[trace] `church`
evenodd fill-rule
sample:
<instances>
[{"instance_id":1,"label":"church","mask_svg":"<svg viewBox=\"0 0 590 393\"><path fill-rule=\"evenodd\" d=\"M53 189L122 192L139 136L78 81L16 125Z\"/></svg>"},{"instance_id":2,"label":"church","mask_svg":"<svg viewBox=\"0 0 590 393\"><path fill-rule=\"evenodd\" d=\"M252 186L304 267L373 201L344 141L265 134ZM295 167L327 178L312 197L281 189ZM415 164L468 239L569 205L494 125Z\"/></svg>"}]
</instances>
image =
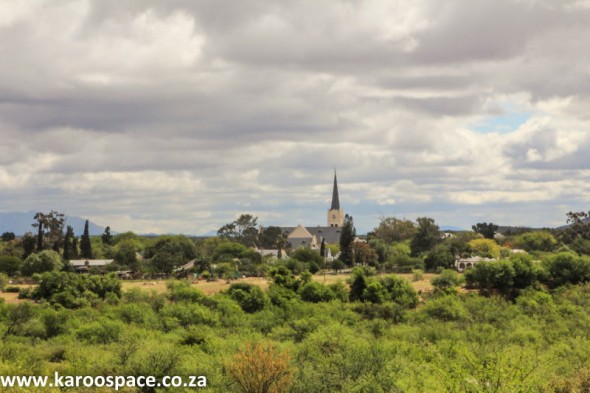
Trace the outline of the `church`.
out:
<instances>
[{"instance_id":1,"label":"church","mask_svg":"<svg viewBox=\"0 0 590 393\"><path fill-rule=\"evenodd\" d=\"M327 213L327 219L326 226L315 226L305 227L301 225L294 227L281 227L282 233L286 234L287 240L293 250L302 247L315 249L319 249L323 240L327 244L338 244L340 240L341 231L344 221L345 215L343 210L340 205L337 180L337 176L335 172L333 185L331 206Z\"/></svg>"}]
</instances>

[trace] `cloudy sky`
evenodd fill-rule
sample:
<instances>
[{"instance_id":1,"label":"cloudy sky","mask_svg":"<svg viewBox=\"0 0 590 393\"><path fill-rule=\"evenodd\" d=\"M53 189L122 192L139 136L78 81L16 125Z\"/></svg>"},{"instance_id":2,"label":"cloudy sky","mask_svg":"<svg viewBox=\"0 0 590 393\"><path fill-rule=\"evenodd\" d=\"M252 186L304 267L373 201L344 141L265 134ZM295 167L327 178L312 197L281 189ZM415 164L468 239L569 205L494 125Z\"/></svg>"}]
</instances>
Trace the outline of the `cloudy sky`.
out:
<instances>
[{"instance_id":1,"label":"cloudy sky","mask_svg":"<svg viewBox=\"0 0 590 393\"><path fill-rule=\"evenodd\" d=\"M341 206L354 217L359 233L373 229L382 216L433 217L440 224L468 228L476 222L491 221L507 225L551 226L564 224L568 210L590 210L590 1L546 0L281 0L165 0L0 0L0 211L47 211L54 209L123 231L201 234L214 230L245 212L255 214L263 225L325 225L335 167L338 172Z\"/></svg>"}]
</instances>

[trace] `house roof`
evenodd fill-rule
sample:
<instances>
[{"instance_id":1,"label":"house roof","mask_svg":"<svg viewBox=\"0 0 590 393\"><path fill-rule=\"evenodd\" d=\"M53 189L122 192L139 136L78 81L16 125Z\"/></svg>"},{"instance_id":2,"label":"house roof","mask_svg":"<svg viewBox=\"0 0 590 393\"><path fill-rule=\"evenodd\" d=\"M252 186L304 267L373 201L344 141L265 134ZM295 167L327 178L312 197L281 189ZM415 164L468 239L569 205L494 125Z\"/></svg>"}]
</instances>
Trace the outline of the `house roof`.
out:
<instances>
[{"instance_id":1,"label":"house roof","mask_svg":"<svg viewBox=\"0 0 590 393\"><path fill-rule=\"evenodd\" d=\"M298 226L294 228L294 230L289 233L288 238L288 239L297 238L310 238L314 236L305 228L301 225L298 225Z\"/></svg>"},{"instance_id":2,"label":"house roof","mask_svg":"<svg viewBox=\"0 0 590 393\"><path fill-rule=\"evenodd\" d=\"M105 266L113 262L115 260L111 259L82 259L78 260L71 260L69 261L71 266L75 267L88 266Z\"/></svg>"}]
</instances>

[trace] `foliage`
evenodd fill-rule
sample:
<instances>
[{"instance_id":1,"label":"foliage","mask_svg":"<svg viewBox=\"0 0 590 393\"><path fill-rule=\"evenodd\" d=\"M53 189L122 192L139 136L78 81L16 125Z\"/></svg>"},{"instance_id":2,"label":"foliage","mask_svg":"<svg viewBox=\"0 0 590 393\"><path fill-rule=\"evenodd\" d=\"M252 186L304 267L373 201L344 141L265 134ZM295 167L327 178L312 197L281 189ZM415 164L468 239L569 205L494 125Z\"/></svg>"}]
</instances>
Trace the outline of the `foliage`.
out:
<instances>
[{"instance_id":1,"label":"foliage","mask_svg":"<svg viewBox=\"0 0 590 393\"><path fill-rule=\"evenodd\" d=\"M391 244L395 242L399 242L413 238L417 230L415 225L412 221L404 219L400 219L393 217L382 217L378 227L373 230L373 235L387 244Z\"/></svg>"},{"instance_id":2,"label":"foliage","mask_svg":"<svg viewBox=\"0 0 590 393\"><path fill-rule=\"evenodd\" d=\"M110 231L112 231L111 230L110 226L107 226L104 231L104 232L101 236L102 243L106 245L112 245L114 237L113 236Z\"/></svg>"},{"instance_id":3,"label":"foliage","mask_svg":"<svg viewBox=\"0 0 590 393\"><path fill-rule=\"evenodd\" d=\"M37 251L40 252L41 250L49 248L58 252L63 245L63 228L65 220L65 214L52 210L47 214L40 212L36 213L34 217L35 223L31 225L38 230L38 236Z\"/></svg>"},{"instance_id":4,"label":"foliage","mask_svg":"<svg viewBox=\"0 0 590 393\"><path fill-rule=\"evenodd\" d=\"M302 286L299 292L302 300L308 302L316 303L323 302L327 302L333 300L335 296L334 292L328 287L318 282L313 281L307 283Z\"/></svg>"},{"instance_id":5,"label":"foliage","mask_svg":"<svg viewBox=\"0 0 590 393\"><path fill-rule=\"evenodd\" d=\"M411 253L412 256L419 256L420 254L428 252L433 249L435 245L441 241L439 227L432 218L422 217L417 219L418 229L412 238L410 243Z\"/></svg>"},{"instance_id":6,"label":"foliage","mask_svg":"<svg viewBox=\"0 0 590 393\"><path fill-rule=\"evenodd\" d=\"M347 266L351 266L353 263L352 251L351 247L354 240L356 236L356 231L353 220L352 216L346 215L345 216L341 232L339 244L340 248L340 255L339 259Z\"/></svg>"},{"instance_id":7,"label":"foliage","mask_svg":"<svg viewBox=\"0 0 590 393\"><path fill-rule=\"evenodd\" d=\"M63 263L58 253L52 250L45 250L38 253L32 254L27 257L23 263L21 269L21 273L25 276L31 276L36 273L39 273L62 270Z\"/></svg>"},{"instance_id":8,"label":"foliage","mask_svg":"<svg viewBox=\"0 0 590 393\"><path fill-rule=\"evenodd\" d=\"M82 235L80 243L80 256L85 259L89 259L93 258L93 254L90 236L89 233L89 221L87 220L86 219L85 223L83 235Z\"/></svg>"},{"instance_id":9,"label":"foliage","mask_svg":"<svg viewBox=\"0 0 590 393\"><path fill-rule=\"evenodd\" d=\"M455 261L455 257L452 253L449 248L446 244L438 244L429 252L424 260L425 268L429 271L435 271L438 267L447 268L453 268Z\"/></svg>"},{"instance_id":10,"label":"foliage","mask_svg":"<svg viewBox=\"0 0 590 393\"><path fill-rule=\"evenodd\" d=\"M272 343L254 342L256 343L247 343L244 348L234 355L230 362L227 365L227 371L229 375L236 383L243 393L279 393L288 391L293 381L293 372L290 363L290 355L286 352L281 351Z\"/></svg>"},{"instance_id":11,"label":"foliage","mask_svg":"<svg viewBox=\"0 0 590 393\"><path fill-rule=\"evenodd\" d=\"M311 262L321 266L323 263L323 259L321 255L316 251L309 248L299 248L291 254L291 258L302 262L309 263Z\"/></svg>"},{"instance_id":12,"label":"foliage","mask_svg":"<svg viewBox=\"0 0 590 393\"><path fill-rule=\"evenodd\" d=\"M266 249L273 249L278 248L279 239L283 234L281 228L276 226L270 226L263 229L258 237L258 244L261 248Z\"/></svg>"},{"instance_id":13,"label":"foliage","mask_svg":"<svg viewBox=\"0 0 590 393\"><path fill-rule=\"evenodd\" d=\"M498 229L498 225L495 224L491 222L489 223L484 222L482 223L476 223L478 224L472 226L473 231L480 234L486 239L494 239L495 234Z\"/></svg>"},{"instance_id":14,"label":"foliage","mask_svg":"<svg viewBox=\"0 0 590 393\"><path fill-rule=\"evenodd\" d=\"M13 276L17 274L21 269L22 261L20 258L13 256L0 256L0 272L8 275L9 276Z\"/></svg>"},{"instance_id":15,"label":"foliage","mask_svg":"<svg viewBox=\"0 0 590 393\"><path fill-rule=\"evenodd\" d=\"M227 292L230 297L239 304L243 311L249 313L253 313L262 310L267 303L267 297L264 293L261 288L255 285L244 283L235 283L230 285L230 287Z\"/></svg>"},{"instance_id":16,"label":"foliage","mask_svg":"<svg viewBox=\"0 0 590 393\"><path fill-rule=\"evenodd\" d=\"M463 277L459 276L455 270L446 269L441 272L438 276L431 280L432 285L436 288L445 291L461 285L464 282Z\"/></svg>"},{"instance_id":17,"label":"foliage","mask_svg":"<svg viewBox=\"0 0 590 393\"><path fill-rule=\"evenodd\" d=\"M547 276L544 281L553 288L568 284L575 284L584 283L590 281L590 257L581 257L575 254L562 252L549 256L543 261L543 265L546 270Z\"/></svg>"},{"instance_id":18,"label":"foliage","mask_svg":"<svg viewBox=\"0 0 590 393\"><path fill-rule=\"evenodd\" d=\"M489 258L500 258L500 248L494 240L490 239L474 239L469 242L469 245L474 254L482 257Z\"/></svg>"},{"instance_id":19,"label":"foliage","mask_svg":"<svg viewBox=\"0 0 590 393\"><path fill-rule=\"evenodd\" d=\"M46 300L53 304L59 304L67 308L77 308L85 306L96 299L104 299L111 293L119 297L121 296L121 282L114 274L104 276L92 275L83 275L65 272L47 272L42 274L38 274L33 277L38 283L31 296L34 300Z\"/></svg>"},{"instance_id":20,"label":"foliage","mask_svg":"<svg viewBox=\"0 0 590 393\"><path fill-rule=\"evenodd\" d=\"M257 218L249 214L242 214L234 221L225 225L218 230L217 234L220 238L238 242L248 247L252 247L256 245L258 235L257 222Z\"/></svg>"},{"instance_id":21,"label":"foliage","mask_svg":"<svg viewBox=\"0 0 590 393\"><path fill-rule=\"evenodd\" d=\"M533 231L524 233L514 238L512 242L516 247L521 248L527 251L539 251L550 252L554 250L557 245L557 241L553 235L549 232L545 231Z\"/></svg>"},{"instance_id":22,"label":"foliage","mask_svg":"<svg viewBox=\"0 0 590 393\"><path fill-rule=\"evenodd\" d=\"M3 273L0 273L0 292L6 291L4 290L7 288L5 288L8 284L9 283L9 279L7 275Z\"/></svg>"},{"instance_id":23,"label":"foliage","mask_svg":"<svg viewBox=\"0 0 590 393\"><path fill-rule=\"evenodd\" d=\"M14 232L5 232L0 236L0 240L3 242L8 242L16 239L16 234L15 236Z\"/></svg>"}]
</instances>

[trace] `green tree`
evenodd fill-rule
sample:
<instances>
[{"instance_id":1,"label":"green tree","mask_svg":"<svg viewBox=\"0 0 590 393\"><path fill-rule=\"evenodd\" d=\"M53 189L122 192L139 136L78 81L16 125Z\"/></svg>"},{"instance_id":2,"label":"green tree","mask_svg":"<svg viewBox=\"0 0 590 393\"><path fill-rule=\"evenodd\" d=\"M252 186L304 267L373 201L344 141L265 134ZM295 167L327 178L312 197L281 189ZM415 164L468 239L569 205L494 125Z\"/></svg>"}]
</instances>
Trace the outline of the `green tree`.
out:
<instances>
[{"instance_id":1,"label":"green tree","mask_svg":"<svg viewBox=\"0 0 590 393\"><path fill-rule=\"evenodd\" d=\"M495 224L490 222L491 223L482 222L484 223L476 223L478 224L472 226L473 231L479 233L487 239L494 239L495 234L498 229L498 225Z\"/></svg>"},{"instance_id":2,"label":"green tree","mask_svg":"<svg viewBox=\"0 0 590 393\"><path fill-rule=\"evenodd\" d=\"M59 252L59 251L63 245L63 229L65 221L65 214L52 210L47 214L40 212L36 213L34 217L35 223L31 225L38 229L37 251L40 251L46 248L50 248Z\"/></svg>"},{"instance_id":3,"label":"green tree","mask_svg":"<svg viewBox=\"0 0 590 393\"><path fill-rule=\"evenodd\" d=\"M274 249L277 245L277 241L282 234L281 228L276 226L270 226L263 229L259 235L258 240L258 244L261 248L266 249Z\"/></svg>"},{"instance_id":4,"label":"green tree","mask_svg":"<svg viewBox=\"0 0 590 393\"><path fill-rule=\"evenodd\" d=\"M25 259L35 251L35 247L36 243L35 237L29 232L25 233L25 234L22 239L23 251L23 257L21 258Z\"/></svg>"},{"instance_id":5,"label":"green tree","mask_svg":"<svg viewBox=\"0 0 590 393\"><path fill-rule=\"evenodd\" d=\"M14 256L0 256L0 272L7 274L9 276L13 276L17 274L20 270L23 261L19 258Z\"/></svg>"},{"instance_id":6,"label":"green tree","mask_svg":"<svg viewBox=\"0 0 590 393\"><path fill-rule=\"evenodd\" d=\"M107 226L104 231L104 232L101 236L102 243L105 245L112 245L113 243L113 238L114 238L110 231L110 226Z\"/></svg>"},{"instance_id":7,"label":"green tree","mask_svg":"<svg viewBox=\"0 0 590 393\"><path fill-rule=\"evenodd\" d=\"M82 234L80 245L80 253L81 257L85 259L89 259L93 258L93 255L91 241L89 233L89 221L87 220L86 219L85 223L83 235Z\"/></svg>"},{"instance_id":8,"label":"green tree","mask_svg":"<svg viewBox=\"0 0 590 393\"><path fill-rule=\"evenodd\" d=\"M16 239L16 235L12 232L4 232L1 236L1 240L4 242L8 242Z\"/></svg>"},{"instance_id":9,"label":"green tree","mask_svg":"<svg viewBox=\"0 0 590 393\"><path fill-rule=\"evenodd\" d=\"M533 231L531 232L527 232L516 237L513 241L514 245L527 251L540 251L549 252L554 250L557 245L557 241L551 233L547 231Z\"/></svg>"},{"instance_id":10,"label":"green tree","mask_svg":"<svg viewBox=\"0 0 590 393\"><path fill-rule=\"evenodd\" d=\"M74 252L74 241L75 235L72 227L68 225L66 229L66 233L64 238L63 259L67 261L74 259L74 255L77 255L77 252Z\"/></svg>"},{"instance_id":11,"label":"green tree","mask_svg":"<svg viewBox=\"0 0 590 393\"><path fill-rule=\"evenodd\" d=\"M225 225L219 229L217 233L219 237L238 242L248 247L252 247L256 245L258 235L257 222L258 218L248 214L242 214L234 221Z\"/></svg>"},{"instance_id":12,"label":"green tree","mask_svg":"<svg viewBox=\"0 0 590 393\"><path fill-rule=\"evenodd\" d=\"M394 242L398 242L410 239L416 234L416 226L412 221L404 219L400 219L393 217L382 217L379 226L373 230L373 235L387 244L390 244Z\"/></svg>"},{"instance_id":13,"label":"green tree","mask_svg":"<svg viewBox=\"0 0 590 393\"><path fill-rule=\"evenodd\" d=\"M418 227L416 232L410 243L411 253L412 256L419 256L420 254L428 252L433 249L435 245L441 241L440 231L438 226L432 218L421 217L417 219Z\"/></svg>"},{"instance_id":14,"label":"green tree","mask_svg":"<svg viewBox=\"0 0 590 393\"><path fill-rule=\"evenodd\" d=\"M340 241L340 260L347 266L352 266L353 262L352 249L352 244L356 236L356 231L353 220L352 216L346 214L344 220L341 232Z\"/></svg>"},{"instance_id":15,"label":"green tree","mask_svg":"<svg viewBox=\"0 0 590 393\"><path fill-rule=\"evenodd\" d=\"M493 240L489 239L475 239L471 241L470 240L469 244L473 252L474 253L479 256L489 258L500 258L500 248L497 243Z\"/></svg>"},{"instance_id":16,"label":"green tree","mask_svg":"<svg viewBox=\"0 0 590 393\"><path fill-rule=\"evenodd\" d=\"M24 276L31 276L36 273L40 273L61 270L63 266L62 260L58 253L52 250L45 250L38 253L32 254L27 257L22 264L21 271Z\"/></svg>"}]
</instances>

